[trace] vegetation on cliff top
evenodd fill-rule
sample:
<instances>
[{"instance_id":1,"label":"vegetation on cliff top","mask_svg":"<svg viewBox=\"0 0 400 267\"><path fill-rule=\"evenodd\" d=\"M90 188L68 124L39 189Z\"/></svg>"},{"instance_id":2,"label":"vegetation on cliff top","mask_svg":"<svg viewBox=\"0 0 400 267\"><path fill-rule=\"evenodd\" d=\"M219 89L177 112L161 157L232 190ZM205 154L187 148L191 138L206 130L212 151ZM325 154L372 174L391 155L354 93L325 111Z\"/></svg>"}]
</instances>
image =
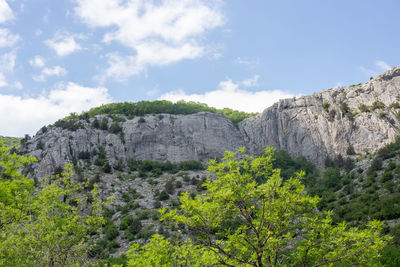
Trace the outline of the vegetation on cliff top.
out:
<instances>
[{"instance_id":1,"label":"vegetation on cliff top","mask_svg":"<svg viewBox=\"0 0 400 267\"><path fill-rule=\"evenodd\" d=\"M256 113L248 113L227 108L219 109L214 108L202 103L179 101L175 103L164 100L157 100L155 101L142 101L135 103L131 102L115 103L108 104L93 108L86 112L81 113L80 115L73 113L63 119L63 120L80 119L87 119L101 114L114 115L122 114L128 117L141 116L149 114L166 114L187 115L206 111L221 114L230 120L236 125L241 121L252 116L256 115Z\"/></svg>"}]
</instances>

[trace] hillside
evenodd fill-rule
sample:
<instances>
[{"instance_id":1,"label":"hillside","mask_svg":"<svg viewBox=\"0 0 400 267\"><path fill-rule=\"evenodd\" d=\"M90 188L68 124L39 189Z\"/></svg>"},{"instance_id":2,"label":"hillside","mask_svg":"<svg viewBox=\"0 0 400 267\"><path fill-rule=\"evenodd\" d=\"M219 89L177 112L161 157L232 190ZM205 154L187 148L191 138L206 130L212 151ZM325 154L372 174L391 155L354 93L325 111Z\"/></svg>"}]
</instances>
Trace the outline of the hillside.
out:
<instances>
[{"instance_id":1,"label":"hillside","mask_svg":"<svg viewBox=\"0 0 400 267\"><path fill-rule=\"evenodd\" d=\"M399 179L397 171L400 160L398 151L400 118L400 66L372 79L366 83L343 88L336 88L300 98L281 100L260 114L247 114L229 110L224 113L201 104L180 102L176 104L165 101L110 104L79 114L73 114L51 125L42 127L33 138L25 137L18 151L22 154L35 156L39 161L25 170L28 176L37 179L50 175L59 174L66 163L72 163L78 181L87 181L91 188L96 182L100 187L100 193L103 199L114 194L116 200L105 213L108 219L102 234L94 238L96 245L91 253L93 257L106 259L111 255L117 256L123 254L133 240L145 241L155 232L175 239L176 229L169 229L158 221L157 209L161 207L170 208L179 206L177 199L181 192L189 191L193 195L203 191L202 183L210 176L203 170L210 159L222 157L224 151L234 151L245 145L252 155L260 154L267 145L278 149L275 167L282 169L282 175L288 178L296 171L303 169L308 173L305 181L308 193L321 196L320 210L335 210L335 221L347 220L354 225L362 225L371 218L385 220L387 232L398 235L399 208L390 204L399 202Z\"/></svg>"},{"instance_id":2,"label":"hillside","mask_svg":"<svg viewBox=\"0 0 400 267\"><path fill-rule=\"evenodd\" d=\"M18 148L20 146L20 142L22 138L14 137L12 137L0 136L0 142L2 142L6 148L11 148L13 147Z\"/></svg>"}]
</instances>

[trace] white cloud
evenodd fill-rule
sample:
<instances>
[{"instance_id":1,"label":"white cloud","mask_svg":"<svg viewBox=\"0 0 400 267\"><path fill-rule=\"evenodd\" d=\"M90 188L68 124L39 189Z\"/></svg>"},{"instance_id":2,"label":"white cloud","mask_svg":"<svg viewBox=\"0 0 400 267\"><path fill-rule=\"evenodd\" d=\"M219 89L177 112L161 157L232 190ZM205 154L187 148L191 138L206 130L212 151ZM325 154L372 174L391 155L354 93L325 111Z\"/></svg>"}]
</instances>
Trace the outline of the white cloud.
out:
<instances>
[{"instance_id":1,"label":"white cloud","mask_svg":"<svg viewBox=\"0 0 400 267\"><path fill-rule=\"evenodd\" d=\"M9 71L10 72L14 70L16 59L16 52L15 50L8 53L6 53L0 56L0 69L5 71Z\"/></svg>"},{"instance_id":2,"label":"white cloud","mask_svg":"<svg viewBox=\"0 0 400 267\"><path fill-rule=\"evenodd\" d=\"M137 56L122 56L116 53L109 54L107 55L109 67L105 71L105 77L102 75L99 76L104 78L111 77L116 80L122 81L133 75L139 74L140 72L144 71L147 65L158 66L164 66L185 59L192 59L197 57L203 52L201 47L196 47L186 44L180 47L174 47L165 45L162 43L153 43L155 44L141 45L136 48L138 52Z\"/></svg>"},{"instance_id":3,"label":"white cloud","mask_svg":"<svg viewBox=\"0 0 400 267\"><path fill-rule=\"evenodd\" d=\"M375 71L364 67L360 67L360 71L366 75L369 76L376 76L378 73Z\"/></svg>"},{"instance_id":4,"label":"white cloud","mask_svg":"<svg viewBox=\"0 0 400 267\"><path fill-rule=\"evenodd\" d=\"M5 77L3 73L0 73L0 87L4 87L8 85L8 84ZM2 113L5 114L7 113Z\"/></svg>"},{"instance_id":5,"label":"white cloud","mask_svg":"<svg viewBox=\"0 0 400 267\"><path fill-rule=\"evenodd\" d=\"M101 27L109 29L102 40L107 43L116 41L132 49L136 55L118 58L116 54L109 56L109 67L105 72L106 76L121 79L143 72L148 66L163 66L183 60L201 57L206 49L200 42L200 38L208 31L224 24L224 18L219 9L220 0L201 1L195 0L165 0L159 1L129 0L125 1L115 0L76 0L77 4L75 12L83 22L94 28Z\"/></svg>"},{"instance_id":6,"label":"white cloud","mask_svg":"<svg viewBox=\"0 0 400 267\"><path fill-rule=\"evenodd\" d=\"M393 68L392 67L384 61L383 61L380 60L375 62L375 65L377 69L371 69L361 66L363 67L360 67L361 72L368 76L375 76L381 73L389 70Z\"/></svg>"},{"instance_id":7,"label":"white cloud","mask_svg":"<svg viewBox=\"0 0 400 267\"><path fill-rule=\"evenodd\" d=\"M259 75L254 75L254 76L241 82L242 85L246 87L257 87L258 85Z\"/></svg>"},{"instance_id":8,"label":"white cloud","mask_svg":"<svg viewBox=\"0 0 400 267\"><path fill-rule=\"evenodd\" d=\"M260 62L260 60L258 59L253 59L245 57L237 57L235 60L235 64L249 66L249 67L253 67L259 64Z\"/></svg>"},{"instance_id":9,"label":"white cloud","mask_svg":"<svg viewBox=\"0 0 400 267\"><path fill-rule=\"evenodd\" d=\"M81 35L72 34L68 33L57 33L54 37L53 39L47 40L44 43L48 46L55 51L58 56L65 56L77 51L81 50L82 48L76 41L75 39L82 39L85 37Z\"/></svg>"},{"instance_id":10,"label":"white cloud","mask_svg":"<svg viewBox=\"0 0 400 267\"><path fill-rule=\"evenodd\" d=\"M23 86L21 82L16 81L15 83L14 81L13 87L18 90L24 89L23 88Z\"/></svg>"},{"instance_id":11,"label":"white cloud","mask_svg":"<svg viewBox=\"0 0 400 267\"><path fill-rule=\"evenodd\" d=\"M41 68L45 66L45 62L43 58L44 57L42 57L38 55L36 55L33 59L29 60L29 64L32 66L36 67Z\"/></svg>"},{"instance_id":12,"label":"white cloud","mask_svg":"<svg viewBox=\"0 0 400 267\"><path fill-rule=\"evenodd\" d=\"M42 82L46 81L46 78L50 76L64 76L67 74L67 70L59 66L55 66L51 68L47 68L47 67L43 69L40 75L36 76L33 77L34 80L38 82Z\"/></svg>"},{"instance_id":13,"label":"white cloud","mask_svg":"<svg viewBox=\"0 0 400 267\"><path fill-rule=\"evenodd\" d=\"M266 108L272 105L280 99L289 98L293 97L293 94L279 90L266 90L254 92L240 89L240 84L243 84L243 82L234 83L230 78L225 81L220 82L217 89L213 91L206 92L202 94L187 94L182 90L165 93L159 99L169 100L175 102L181 100L205 103L210 106L218 108L223 108L228 107L237 110L248 112L261 112Z\"/></svg>"},{"instance_id":14,"label":"white cloud","mask_svg":"<svg viewBox=\"0 0 400 267\"><path fill-rule=\"evenodd\" d=\"M14 17L13 13L10 7L5 0L0 0L0 23L4 23L5 22L13 19Z\"/></svg>"},{"instance_id":15,"label":"white cloud","mask_svg":"<svg viewBox=\"0 0 400 267\"><path fill-rule=\"evenodd\" d=\"M386 71L392 69L392 67L385 62L383 61L377 61L376 60L375 65L383 71Z\"/></svg>"},{"instance_id":16,"label":"white cloud","mask_svg":"<svg viewBox=\"0 0 400 267\"><path fill-rule=\"evenodd\" d=\"M0 28L0 47L10 47L14 46L20 39L20 36L12 33L7 29L5 28Z\"/></svg>"},{"instance_id":17,"label":"white cloud","mask_svg":"<svg viewBox=\"0 0 400 267\"><path fill-rule=\"evenodd\" d=\"M22 136L25 134L33 134L43 126L51 123L73 112L80 112L105 103L110 103L112 99L106 88L94 88L86 87L70 82L60 86L46 94L36 97L24 97L13 95L0 94L0 114L9 114L6 116L0 116L0 124L8 127L2 127L0 134L8 136Z\"/></svg>"}]
</instances>

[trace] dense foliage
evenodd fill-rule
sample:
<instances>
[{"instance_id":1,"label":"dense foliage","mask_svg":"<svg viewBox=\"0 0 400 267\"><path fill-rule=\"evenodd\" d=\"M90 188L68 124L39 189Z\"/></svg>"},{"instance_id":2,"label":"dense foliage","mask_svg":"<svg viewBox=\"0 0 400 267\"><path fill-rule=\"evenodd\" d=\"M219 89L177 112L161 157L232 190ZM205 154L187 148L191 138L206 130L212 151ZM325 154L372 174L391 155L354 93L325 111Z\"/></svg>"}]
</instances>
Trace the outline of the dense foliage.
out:
<instances>
[{"instance_id":1,"label":"dense foliage","mask_svg":"<svg viewBox=\"0 0 400 267\"><path fill-rule=\"evenodd\" d=\"M242 148L239 161L236 153L227 152L221 162L211 161L208 170L214 174L214 178L205 182L206 192L192 198L187 192L180 197L180 209L167 210L161 209L162 219L173 222L184 231L188 230L193 237L193 244L189 239L184 245L185 249L189 244L196 246L191 252L190 258L196 258L196 262L200 267L203 259L207 261L206 265L233 266L318 266L341 262L348 265L361 264L373 264L376 260L379 252L390 238L379 233L383 224L376 221L370 222L365 229L349 228L346 223L332 224L331 213L320 213L315 210L319 197L312 197L304 193L305 188L301 181L303 173L299 173L285 181L280 176L280 171L273 168L273 158L272 149L267 148L264 155L256 158L245 155ZM161 266L177 266L179 259L183 257L178 251L182 245L178 245L172 248L167 242L158 236L154 236L150 243L142 248L135 243L130 252L131 264L136 267L138 263L151 259Z\"/></svg>"},{"instance_id":2,"label":"dense foliage","mask_svg":"<svg viewBox=\"0 0 400 267\"><path fill-rule=\"evenodd\" d=\"M35 189L34 180L26 178L19 172L20 168L35 161L32 157L23 157L9 151L0 145L0 266L52 266L81 265L87 263L88 240L104 222L101 212L101 208L105 203L100 200L96 186L89 195L90 199L77 193L83 190L84 185L74 182L71 176L71 169L67 166L67 171L58 176L40 180Z\"/></svg>"},{"instance_id":3,"label":"dense foliage","mask_svg":"<svg viewBox=\"0 0 400 267\"><path fill-rule=\"evenodd\" d=\"M20 144L20 142L22 138L14 137L12 137L0 136L0 143L4 143L3 144L4 147L9 149L14 148L12 147L18 148Z\"/></svg>"},{"instance_id":4,"label":"dense foliage","mask_svg":"<svg viewBox=\"0 0 400 267\"><path fill-rule=\"evenodd\" d=\"M201 103L180 101L176 103L164 100L158 100L154 101L142 101L135 103L130 102L106 104L92 109L79 115L72 114L61 121L66 121L76 119L87 119L94 116L103 114L112 115L124 115L130 117L139 116L143 116L147 114L160 114L164 113L169 114L179 114L184 115L207 111L221 114L232 121L236 125L244 119L255 115L255 113L247 113L230 109L229 108L219 109L214 108ZM65 124L68 122L58 122L58 124Z\"/></svg>"}]
</instances>

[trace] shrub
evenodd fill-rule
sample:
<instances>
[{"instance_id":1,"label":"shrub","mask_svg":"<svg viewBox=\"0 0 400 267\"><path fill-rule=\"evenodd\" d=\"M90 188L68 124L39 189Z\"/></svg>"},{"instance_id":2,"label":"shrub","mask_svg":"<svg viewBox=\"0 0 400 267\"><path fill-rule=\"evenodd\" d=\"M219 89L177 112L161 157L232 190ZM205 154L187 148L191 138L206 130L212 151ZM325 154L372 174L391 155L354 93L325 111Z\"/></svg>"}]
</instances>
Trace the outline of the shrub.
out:
<instances>
[{"instance_id":1,"label":"shrub","mask_svg":"<svg viewBox=\"0 0 400 267\"><path fill-rule=\"evenodd\" d=\"M336 115L336 110L332 109L329 113L329 117L332 121L335 117Z\"/></svg>"},{"instance_id":2,"label":"shrub","mask_svg":"<svg viewBox=\"0 0 400 267\"><path fill-rule=\"evenodd\" d=\"M329 110L330 104L328 102L324 102L322 105L323 109L327 112L329 112Z\"/></svg>"},{"instance_id":3,"label":"shrub","mask_svg":"<svg viewBox=\"0 0 400 267\"><path fill-rule=\"evenodd\" d=\"M370 107L364 104L360 104L358 108L359 108L360 112L370 112Z\"/></svg>"},{"instance_id":4,"label":"shrub","mask_svg":"<svg viewBox=\"0 0 400 267\"><path fill-rule=\"evenodd\" d=\"M370 169L374 171L381 170L382 168L382 159L380 157L376 157L372 162L369 168Z\"/></svg>"},{"instance_id":5,"label":"shrub","mask_svg":"<svg viewBox=\"0 0 400 267\"><path fill-rule=\"evenodd\" d=\"M160 201L159 200L155 200L157 201L154 201L153 206L154 209L158 209L162 207L162 205Z\"/></svg>"},{"instance_id":6,"label":"shrub","mask_svg":"<svg viewBox=\"0 0 400 267\"><path fill-rule=\"evenodd\" d=\"M181 181L177 181L175 184L176 189L177 188L181 188L182 186L182 182Z\"/></svg>"},{"instance_id":7,"label":"shrub","mask_svg":"<svg viewBox=\"0 0 400 267\"><path fill-rule=\"evenodd\" d=\"M121 230L125 230L133 223L134 219L132 216L129 215L124 217L121 220L120 224L120 228Z\"/></svg>"},{"instance_id":8,"label":"shrub","mask_svg":"<svg viewBox=\"0 0 400 267\"><path fill-rule=\"evenodd\" d=\"M169 199L169 195L164 189L163 192L162 190L158 196L158 200L162 201L167 200Z\"/></svg>"},{"instance_id":9,"label":"shrub","mask_svg":"<svg viewBox=\"0 0 400 267\"><path fill-rule=\"evenodd\" d=\"M372 110L381 109L385 108L385 106L383 102L379 101L375 101L372 105Z\"/></svg>"},{"instance_id":10,"label":"shrub","mask_svg":"<svg viewBox=\"0 0 400 267\"><path fill-rule=\"evenodd\" d=\"M112 240L116 238L119 234L118 228L113 224L111 223L106 226L104 231L106 239L111 241Z\"/></svg>"},{"instance_id":11,"label":"shrub","mask_svg":"<svg viewBox=\"0 0 400 267\"><path fill-rule=\"evenodd\" d=\"M348 172L352 170L355 166L355 164L353 160L354 159L348 158L347 157L344 161L343 168Z\"/></svg>"},{"instance_id":12,"label":"shrub","mask_svg":"<svg viewBox=\"0 0 400 267\"><path fill-rule=\"evenodd\" d=\"M81 151L80 153L79 151L78 158L83 160L90 159L91 155L92 154L88 151Z\"/></svg>"},{"instance_id":13,"label":"shrub","mask_svg":"<svg viewBox=\"0 0 400 267\"><path fill-rule=\"evenodd\" d=\"M110 165L108 161L103 165L102 169L104 173L111 173L112 171L111 165Z\"/></svg>"},{"instance_id":14,"label":"shrub","mask_svg":"<svg viewBox=\"0 0 400 267\"><path fill-rule=\"evenodd\" d=\"M379 116L380 119L383 119L387 117L387 113L385 112L380 112L378 116Z\"/></svg>"},{"instance_id":15,"label":"shrub","mask_svg":"<svg viewBox=\"0 0 400 267\"><path fill-rule=\"evenodd\" d=\"M169 194L173 194L175 189L174 185L173 180L169 180L165 185L165 191Z\"/></svg>"},{"instance_id":16,"label":"shrub","mask_svg":"<svg viewBox=\"0 0 400 267\"><path fill-rule=\"evenodd\" d=\"M108 120L105 116L101 122L100 127L101 130L108 130Z\"/></svg>"},{"instance_id":17,"label":"shrub","mask_svg":"<svg viewBox=\"0 0 400 267\"><path fill-rule=\"evenodd\" d=\"M347 114L348 114L350 110L347 103L345 102L344 102L340 104L340 108L342 113L346 115Z\"/></svg>"},{"instance_id":18,"label":"shrub","mask_svg":"<svg viewBox=\"0 0 400 267\"><path fill-rule=\"evenodd\" d=\"M355 155L356 154L355 151L354 147L350 144L349 145L346 152L347 155Z\"/></svg>"},{"instance_id":19,"label":"shrub","mask_svg":"<svg viewBox=\"0 0 400 267\"><path fill-rule=\"evenodd\" d=\"M100 124L97 118L95 118L92 123L92 127L96 129L99 129L100 128Z\"/></svg>"},{"instance_id":20,"label":"shrub","mask_svg":"<svg viewBox=\"0 0 400 267\"><path fill-rule=\"evenodd\" d=\"M143 226L140 219L136 218L134 218L131 222L128 228L126 229L133 235L137 235L135 234L139 233Z\"/></svg>"},{"instance_id":21,"label":"shrub","mask_svg":"<svg viewBox=\"0 0 400 267\"><path fill-rule=\"evenodd\" d=\"M36 146L36 150L37 149L43 150L44 146L41 140L40 139Z\"/></svg>"},{"instance_id":22,"label":"shrub","mask_svg":"<svg viewBox=\"0 0 400 267\"><path fill-rule=\"evenodd\" d=\"M116 122L112 123L112 124L109 129L109 131L115 134L117 134L121 132L122 131L122 127L117 123Z\"/></svg>"},{"instance_id":23,"label":"shrub","mask_svg":"<svg viewBox=\"0 0 400 267\"><path fill-rule=\"evenodd\" d=\"M391 104L390 104L389 108L400 109L400 103L396 102L395 102Z\"/></svg>"}]
</instances>

